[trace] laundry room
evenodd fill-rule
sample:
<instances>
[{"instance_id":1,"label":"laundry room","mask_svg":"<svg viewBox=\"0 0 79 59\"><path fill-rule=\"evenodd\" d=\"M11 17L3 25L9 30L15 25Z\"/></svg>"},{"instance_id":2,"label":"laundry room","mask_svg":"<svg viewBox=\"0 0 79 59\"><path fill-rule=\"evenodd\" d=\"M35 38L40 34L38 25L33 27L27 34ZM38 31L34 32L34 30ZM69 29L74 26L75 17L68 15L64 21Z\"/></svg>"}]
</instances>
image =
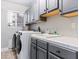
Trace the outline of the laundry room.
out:
<instances>
[{"instance_id":1,"label":"laundry room","mask_svg":"<svg viewBox=\"0 0 79 59\"><path fill-rule=\"evenodd\" d=\"M78 59L78 0L1 0L1 59Z\"/></svg>"}]
</instances>

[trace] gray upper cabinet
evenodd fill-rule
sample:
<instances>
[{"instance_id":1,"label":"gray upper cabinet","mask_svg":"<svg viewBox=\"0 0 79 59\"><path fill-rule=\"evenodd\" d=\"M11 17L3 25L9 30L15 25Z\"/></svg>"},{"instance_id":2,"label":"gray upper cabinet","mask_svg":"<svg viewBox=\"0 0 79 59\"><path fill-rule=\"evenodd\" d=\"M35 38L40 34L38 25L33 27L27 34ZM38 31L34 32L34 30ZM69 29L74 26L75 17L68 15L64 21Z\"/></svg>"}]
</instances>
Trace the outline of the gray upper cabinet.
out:
<instances>
[{"instance_id":1,"label":"gray upper cabinet","mask_svg":"<svg viewBox=\"0 0 79 59\"><path fill-rule=\"evenodd\" d=\"M28 23L28 12L25 12L24 15L24 27L25 25L26 24Z\"/></svg>"},{"instance_id":2,"label":"gray upper cabinet","mask_svg":"<svg viewBox=\"0 0 79 59\"><path fill-rule=\"evenodd\" d=\"M52 16L60 14L59 13L59 0L40 0L40 14L42 17L48 17ZM41 14L42 14L43 15L41 15Z\"/></svg>"},{"instance_id":3,"label":"gray upper cabinet","mask_svg":"<svg viewBox=\"0 0 79 59\"><path fill-rule=\"evenodd\" d=\"M34 14L33 13L34 17L34 21L40 20L39 19L39 0L35 0L35 2L33 6L33 10Z\"/></svg>"},{"instance_id":4,"label":"gray upper cabinet","mask_svg":"<svg viewBox=\"0 0 79 59\"><path fill-rule=\"evenodd\" d=\"M33 18L33 12L32 7L31 7L28 12L28 23L31 23Z\"/></svg>"},{"instance_id":5,"label":"gray upper cabinet","mask_svg":"<svg viewBox=\"0 0 79 59\"><path fill-rule=\"evenodd\" d=\"M61 12L62 9L62 4L63 6L62 1L63 0L59 0L59 9Z\"/></svg>"},{"instance_id":6,"label":"gray upper cabinet","mask_svg":"<svg viewBox=\"0 0 79 59\"><path fill-rule=\"evenodd\" d=\"M64 13L72 11L78 10L78 0L63 0L61 1L62 7L62 12Z\"/></svg>"},{"instance_id":7,"label":"gray upper cabinet","mask_svg":"<svg viewBox=\"0 0 79 59\"><path fill-rule=\"evenodd\" d=\"M28 10L27 12L28 14L28 19L27 23L32 23L38 20L39 20L39 1L38 0L34 0L33 4L32 5Z\"/></svg>"},{"instance_id":8,"label":"gray upper cabinet","mask_svg":"<svg viewBox=\"0 0 79 59\"><path fill-rule=\"evenodd\" d=\"M47 59L47 51L39 47L37 47L37 59Z\"/></svg>"},{"instance_id":9,"label":"gray upper cabinet","mask_svg":"<svg viewBox=\"0 0 79 59\"><path fill-rule=\"evenodd\" d=\"M59 0L47 0L47 10L49 11L53 10L58 9L59 5L58 6Z\"/></svg>"},{"instance_id":10,"label":"gray upper cabinet","mask_svg":"<svg viewBox=\"0 0 79 59\"><path fill-rule=\"evenodd\" d=\"M46 0L40 0L39 4L40 2L40 14L46 13Z\"/></svg>"},{"instance_id":11,"label":"gray upper cabinet","mask_svg":"<svg viewBox=\"0 0 79 59\"><path fill-rule=\"evenodd\" d=\"M31 15L30 23L33 22L34 18L34 11L33 6L30 10L30 17Z\"/></svg>"},{"instance_id":12,"label":"gray upper cabinet","mask_svg":"<svg viewBox=\"0 0 79 59\"><path fill-rule=\"evenodd\" d=\"M31 7L28 11L28 22L26 23L30 23L33 22L34 18L33 7Z\"/></svg>"},{"instance_id":13,"label":"gray upper cabinet","mask_svg":"<svg viewBox=\"0 0 79 59\"><path fill-rule=\"evenodd\" d=\"M30 21L31 16L30 15L30 10L28 10L27 13L27 23L26 23L27 25Z\"/></svg>"}]
</instances>

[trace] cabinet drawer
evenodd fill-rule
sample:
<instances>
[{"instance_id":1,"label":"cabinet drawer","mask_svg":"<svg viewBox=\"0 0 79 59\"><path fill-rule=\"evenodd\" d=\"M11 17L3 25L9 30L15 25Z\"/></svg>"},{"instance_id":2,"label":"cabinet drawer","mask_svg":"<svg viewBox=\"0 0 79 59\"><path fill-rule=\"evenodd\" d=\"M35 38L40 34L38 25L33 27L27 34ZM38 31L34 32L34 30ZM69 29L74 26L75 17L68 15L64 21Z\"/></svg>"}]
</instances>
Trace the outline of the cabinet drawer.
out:
<instances>
[{"instance_id":1,"label":"cabinet drawer","mask_svg":"<svg viewBox=\"0 0 79 59\"><path fill-rule=\"evenodd\" d=\"M37 45L42 48L45 49L47 49L47 42L46 42L42 40L37 40Z\"/></svg>"},{"instance_id":2,"label":"cabinet drawer","mask_svg":"<svg viewBox=\"0 0 79 59\"><path fill-rule=\"evenodd\" d=\"M53 53L63 58L64 59L77 59L77 51L71 50L63 47L57 46L53 44L49 44L49 49L48 47L49 52Z\"/></svg>"},{"instance_id":3,"label":"cabinet drawer","mask_svg":"<svg viewBox=\"0 0 79 59\"><path fill-rule=\"evenodd\" d=\"M35 44L36 44L36 40L38 39L32 38L31 37L31 42Z\"/></svg>"}]
</instances>

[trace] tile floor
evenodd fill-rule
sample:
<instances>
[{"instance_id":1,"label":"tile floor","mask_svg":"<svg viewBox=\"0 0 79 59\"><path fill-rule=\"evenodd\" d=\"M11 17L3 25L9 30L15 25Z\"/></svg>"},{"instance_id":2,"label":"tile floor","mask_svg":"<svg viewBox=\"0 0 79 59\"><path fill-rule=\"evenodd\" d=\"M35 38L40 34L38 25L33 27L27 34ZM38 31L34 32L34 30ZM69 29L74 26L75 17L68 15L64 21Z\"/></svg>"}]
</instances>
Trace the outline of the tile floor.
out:
<instances>
[{"instance_id":1,"label":"tile floor","mask_svg":"<svg viewBox=\"0 0 79 59\"><path fill-rule=\"evenodd\" d=\"M1 59L17 59L16 54L13 50L9 49L11 50L1 52Z\"/></svg>"}]
</instances>

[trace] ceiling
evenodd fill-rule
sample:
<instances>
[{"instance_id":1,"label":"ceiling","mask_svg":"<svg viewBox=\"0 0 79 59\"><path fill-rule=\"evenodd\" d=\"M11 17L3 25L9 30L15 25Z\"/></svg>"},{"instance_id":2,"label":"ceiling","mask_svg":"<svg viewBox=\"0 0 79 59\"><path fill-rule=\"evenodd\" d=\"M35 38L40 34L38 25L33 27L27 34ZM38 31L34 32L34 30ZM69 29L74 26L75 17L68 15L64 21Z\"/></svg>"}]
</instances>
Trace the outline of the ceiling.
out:
<instances>
[{"instance_id":1,"label":"ceiling","mask_svg":"<svg viewBox=\"0 0 79 59\"><path fill-rule=\"evenodd\" d=\"M30 6L32 4L33 0L3 0L6 1L19 4L26 6Z\"/></svg>"}]
</instances>

